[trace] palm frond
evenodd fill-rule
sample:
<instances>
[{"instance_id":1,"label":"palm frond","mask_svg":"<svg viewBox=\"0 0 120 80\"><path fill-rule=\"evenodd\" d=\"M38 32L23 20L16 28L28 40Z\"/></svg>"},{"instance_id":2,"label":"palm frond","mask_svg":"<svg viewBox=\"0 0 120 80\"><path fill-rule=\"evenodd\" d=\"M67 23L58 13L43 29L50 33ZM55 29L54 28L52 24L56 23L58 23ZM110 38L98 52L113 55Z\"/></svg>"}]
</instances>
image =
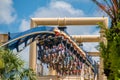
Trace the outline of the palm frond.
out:
<instances>
[{"instance_id":1,"label":"palm frond","mask_svg":"<svg viewBox=\"0 0 120 80\"><path fill-rule=\"evenodd\" d=\"M113 1L115 11L118 12L118 7L119 3L118 5L119 2L116 0L112 0L112 3Z\"/></svg>"},{"instance_id":2,"label":"palm frond","mask_svg":"<svg viewBox=\"0 0 120 80\"><path fill-rule=\"evenodd\" d=\"M112 15L110 9L107 9L107 7L96 0L92 0L94 3L95 1L96 6L97 5L105 12L113 19L114 19L113 14Z\"/></svg>"}]
</instances>

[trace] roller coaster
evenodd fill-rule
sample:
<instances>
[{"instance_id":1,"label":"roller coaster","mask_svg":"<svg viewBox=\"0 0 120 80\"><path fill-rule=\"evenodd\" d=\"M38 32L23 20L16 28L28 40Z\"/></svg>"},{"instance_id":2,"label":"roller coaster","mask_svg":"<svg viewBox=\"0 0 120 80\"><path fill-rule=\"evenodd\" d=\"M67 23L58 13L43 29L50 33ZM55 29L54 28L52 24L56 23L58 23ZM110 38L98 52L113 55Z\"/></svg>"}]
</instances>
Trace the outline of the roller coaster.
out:
<instances>
[{"instance_id":1,"label":"roller coaster","mask_svg":"<svg viewBox=\"0 0 120 80\"><path fill-rule=\"evenodd\" d=\"M63 76L75 76L80 77L79 80L96 80L96 76L98 75L98 64L94 61L93 61L89 55L87 55L85 51L80 48L80 47L72 37L66 32L65 27L60 28L60 27L42 26L37 26L39 27L32 28L29 30L23 32L17 33L9 33L8 36L8 41L0 46L1 47L6 47L12 50L16 49L17 52L20 52L26 48L26 47L34 42L36 42L37 53L37 60L41 63L37 64L37 69L36 71L38 76L44 76L43 71L43 65L45 65L46 63L48 70L49 68L49 72L48 76L49 75L55 74L54 75L62 77ZM33 55L36 54L36 53L33 53ZM22 45L22 49L21 47L20 45ZM65 80L67 79L63 79L61 80ZM80 78L83 77L84 79ZM54 74L53 72L54 70ZM55 80L54 78L53 80Z\"/></svg>"},{"instance_id":2,"label":"roller coaster","mask_svg":"<svg viewBox=\"0 0 120 80\"><path fill-rule=\"evenodd\" d=\"M47 67L54 68L52 69L56 70L56 71L58 75L81 75L83 65L86 66L86 70L85 76L87 74L89 74L89 76L93 76L94 77L97 73L97 67L95 63L93 64L92 60L87 56L86 55L75 42L66 32L60 30L53 27L41 26L43 27L39 27L33 28L29 30L19 33L14 34L12 33L8 35L9 37L9 41L2 45L0 46L5 46L11 50L16 49L18 53L19 52L23 50L23 49L32 43L32 42L37 41L36 46L37 44L38 50L38 55L37 59L41 61L41 64L47 64ZM21 50L19 46L22 44L24 44L23 48ZM89 69L93 72L91 73L89 73L89 70L87 70L87 67ZM39 75L43 75L41 74L43 73L39 72L38 71Z\"/></svg>"}]
</instances>

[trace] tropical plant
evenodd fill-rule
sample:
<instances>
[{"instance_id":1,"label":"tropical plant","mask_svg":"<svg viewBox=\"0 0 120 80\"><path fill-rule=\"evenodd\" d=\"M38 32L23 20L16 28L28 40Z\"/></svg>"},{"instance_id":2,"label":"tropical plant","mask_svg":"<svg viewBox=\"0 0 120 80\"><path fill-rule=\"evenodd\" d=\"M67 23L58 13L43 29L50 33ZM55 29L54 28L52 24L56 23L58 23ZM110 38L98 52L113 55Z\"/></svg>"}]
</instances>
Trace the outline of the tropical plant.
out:
<instances>
[{"instance_id":1,"label":"tropical plant","mask_svg":"<svg viewBox=\"0 0 120 80\"><path fill-rule=\"evenodd\" d=\"M120 19L120 0L91 0L94 2L107 14L108 14L112 21L111 24L112 24L111 29L115 24L116 26L118 21L119 23ZM100 3L99 1L103 1L105 3Z\"/></svg>"},{"instance_id":2,"label":"tropical plant","mask_svg":"<svg viewBox=\"0 0 120 80\"><path fill-rule=\"evenodd\" d=\"M108 78L108 80L119 80L120 78L120 0L103 0L104 4L97 1L100 1L98 0L91 0L94 2L104 11L108 14L111 19L111 27L109 29L105 29L104 27L105 32L105 36L107 40L108 43L106 44L108 45L104 45L102 42L100 45L101 53L102 53L101 57L102 56L104 60L104 72ZM104 25L100 25L102 29L104 26Z\"/></svg>"},{"instance_id":3,"label":"tropical plant","mask_svg":"<svg viewBox=\"0 0 120 80\"><path fill-rule=\"evenodd\" d=\"M0 48L0 80L36 80L36 76L32 69L25 69L24 66L24 61L20 59L18 55L9 50L4 48Z\"/></svg>"},{"instance_id":4,"label":"tropical plant","mask_svg":"<svg viewBox=\"0 0 120 80\"><path fill-rule=\"evenodd\" d=\"M115 31L117 27L118 28L120 29L120 23L116 23L118 24L111 29L105 29L104 27L105 33L105 37L106 37L108 42L106 47L106 45L103 45L105 44L101 42L100 45L101 56L103 57L104 61L104 72L108 78L108 80L116 80L120 79L120 32ZM103 26L102 24L101 26Z\"/></svg>"}]
</instances>

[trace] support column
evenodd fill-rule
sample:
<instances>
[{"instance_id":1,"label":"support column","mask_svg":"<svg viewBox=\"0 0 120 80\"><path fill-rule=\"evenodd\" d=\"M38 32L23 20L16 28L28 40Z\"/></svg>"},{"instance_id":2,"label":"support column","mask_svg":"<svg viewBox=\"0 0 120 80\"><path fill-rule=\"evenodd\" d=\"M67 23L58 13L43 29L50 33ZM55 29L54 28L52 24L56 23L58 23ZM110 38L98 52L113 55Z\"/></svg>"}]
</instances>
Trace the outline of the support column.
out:
<instances>
[{"instance_id":1,"label":"support column","mask_svg":"<svg viewBox=\"0 0 120 80\"><path fill-rule=\"evenodd\" d=\"M29 61L29 67L34 70L35 73L36 71L36 64L37 54L37 50L35 49L37 49L36 45L36 41L34 41L34 42L30 44L30 48ZM36 24L34 22L33 23L31 19L31 28L36 27Z\"/></svg>"},{"instance_id":2,"label":"support column","mask_svg":"<svg viewBox=\"0 0 120 80\"><path fill-rule=\"evenodd\" d=\"M93 80L91 78L91 67L89 67L89 72L90 76L89 74L89 80Z\"/></svg>"},{"instance_id":3,"label":"support column","mask_svg":"<svg viewBox=\"0 0 120 80\"><path fill-rule=\"evenodd\" d=\"M103 77L104 72L103 67L103 58L100 57L100 61L99 68L99 80L104 80Z\"/></svg>"},{"instance_id":4,"label":"support column","mask_svg":"<svg viewBox=\"0 0 120 80\"><path fill-rule=\"evenodd\" d=\"M35 71L36 73L36 58L37 54L36 56L37 52L36 47L37 49L36 44L36 42L34 40L34 42L30 44L30 52L29 57L30 55L29 60L29 67Z\"/></svg>"},{"instance_id":5,"label":"support column","mask_svg":"<svg viewBox=\"0 0 120 80\"><path fill-rule=\"evenodd\" d=\"M82 65L81 76L80 80L84 80L84 70L85 64L83 63Z\"/></svg>"},{"instance_id":6,"label":"support column","mask_svg":"<svg viewBox=\"0 0 120 80\"><path fill-rule=\"evenodd\" d=\"M103 71L104 67L103 64L104 66L103 59L100 55L100 57L99 70L99 80L104 80L103 77L104 77L103 73L104 75L104 69ZM100 35L101 39L100 37L101 40L99 41L104 42L104 36L103 38L104 34L104 30L102 28L100 31Z\"/></svg>"},{"instance_id":7,"label":"support column","mask_svg":"<svg viewBox=\"0 0 120 80\"><path fill-rule=\"evenodd\" d=\"M104 60L101 56L100 58L99 71L99 80L107 80L107 78L104 73ZM99 41L103 42L104 45L107 46L107 41L105 37L105 33L104 29L101 28L100 34L101 40ZM103 25L107 30L108 26L108 19L105 19L104 23L103 24Z\"/></svg>"}]
</instances>

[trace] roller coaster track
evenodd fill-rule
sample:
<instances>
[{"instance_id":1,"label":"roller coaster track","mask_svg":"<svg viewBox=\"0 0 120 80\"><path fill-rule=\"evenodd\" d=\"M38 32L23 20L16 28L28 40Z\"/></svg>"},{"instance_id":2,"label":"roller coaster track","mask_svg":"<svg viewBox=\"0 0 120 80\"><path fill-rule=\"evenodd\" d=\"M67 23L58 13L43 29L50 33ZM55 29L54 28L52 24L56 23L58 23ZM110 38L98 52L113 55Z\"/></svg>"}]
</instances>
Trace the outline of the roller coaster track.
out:
<instances>
[{"instance_id":1,"label":"roller coaster track","mask_svg":"<svg viewBox=\"0 0 120 80\"><path fill-rule=\"evenodd\" d=\"M54 28L55 27L48 27L42 26L44 27L39 27L33 28L29 30L19 33L15 35L11 34L8 36L10 37L9 41L0 46L1 47L6 47L12 50L15 49L17 50L17 52L23 51L22 50L33 42L35 41L39 41L38 43L40 43L40 41L43 41L43 42L47 39L55 39L56 36L58 39L58 43L60 39L60 41L63 41L66 43L63 45L68 45L68 46L70 50L72 44L72 49L78 53L79 53L79 55L84 61L87 65L91 66L91 67L95 72L95 69L92 63L91 61L90 63L90 61L83 50L81 49L71 37L64 32ZM19 46L22 44L24 44L23 49L20 50ZM44 44L46 44L45 42ZM69 45L70 43L70 47Z\"/></svg>"},{"instance_id":2,"label":"roller coaster track","mask_svg":"<svg viewBox=\"0 0 120 80\"><path fill-rule=\"evenodd\" d=\"M47 30L43 27L37 27L32 29L19 33L15 34L17 33L13 34L10 34L9 37L10 37L9 41L5 43L0 46L1 47L7 46L8 48L12 50L16 48L18 51L19 53L19 50L17 49L20 44L25 43L25 46L23 47L28 47L26 46L30 45L30 42L31 44L34 40L35 42L35 38L45 35L47 36L48 35L54 35L54 32L52 31L53 29L53 27L48 27L47 29L49 30ZM32 39L29 43L27 43L28 41L29 40Z\"/></svg>"}]
</instances>

